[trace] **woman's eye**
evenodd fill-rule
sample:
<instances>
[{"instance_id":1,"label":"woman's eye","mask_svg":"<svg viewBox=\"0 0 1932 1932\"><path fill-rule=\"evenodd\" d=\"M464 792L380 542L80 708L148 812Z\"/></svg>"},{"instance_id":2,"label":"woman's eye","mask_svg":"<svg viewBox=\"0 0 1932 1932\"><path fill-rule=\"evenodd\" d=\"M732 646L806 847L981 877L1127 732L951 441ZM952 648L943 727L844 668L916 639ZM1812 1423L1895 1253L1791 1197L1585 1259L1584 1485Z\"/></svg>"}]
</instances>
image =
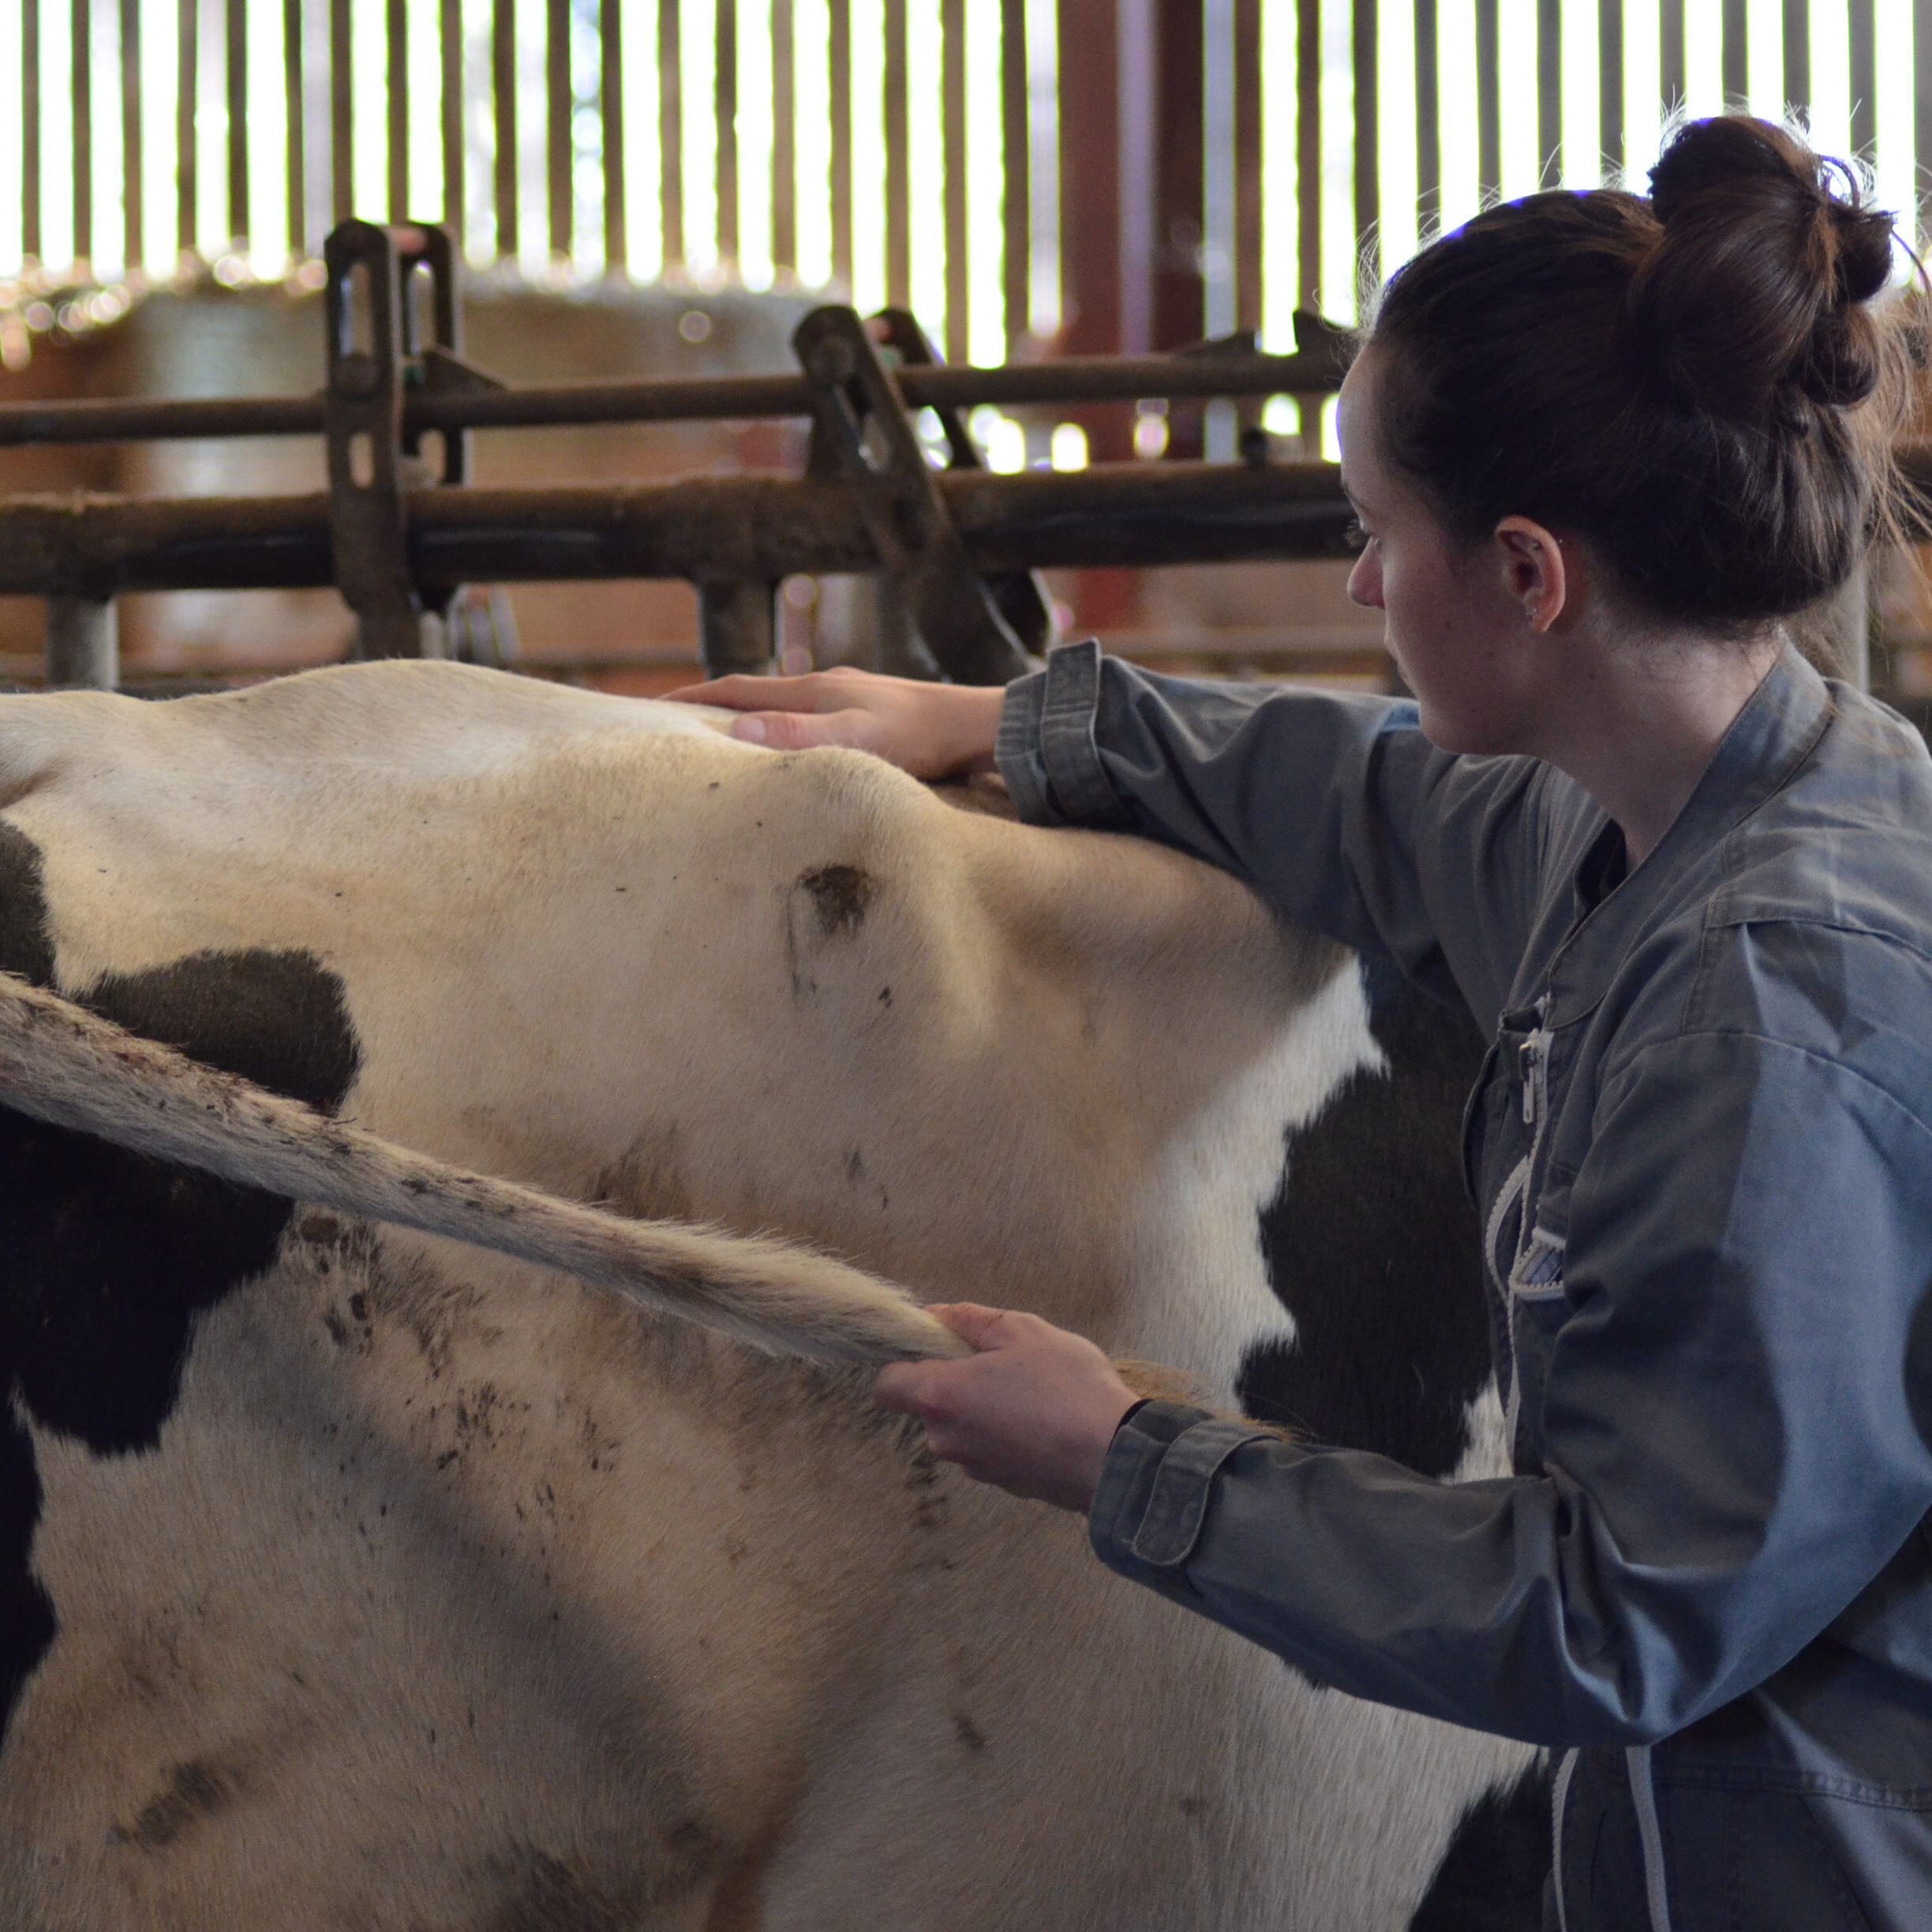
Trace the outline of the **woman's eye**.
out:
<instances>
[{"instance_id":1,"label":"woman's eye","mask_svg":"<svg viewBox=\"0 0 1932 1932\"><path fill-rule=\"evenodd\" d=\"M1358 519L1351 518L1347 522L1343 533L1345 543L1351 551L1361 551L1372 541L1371 534Z\"/></svg>"}]
</instances>

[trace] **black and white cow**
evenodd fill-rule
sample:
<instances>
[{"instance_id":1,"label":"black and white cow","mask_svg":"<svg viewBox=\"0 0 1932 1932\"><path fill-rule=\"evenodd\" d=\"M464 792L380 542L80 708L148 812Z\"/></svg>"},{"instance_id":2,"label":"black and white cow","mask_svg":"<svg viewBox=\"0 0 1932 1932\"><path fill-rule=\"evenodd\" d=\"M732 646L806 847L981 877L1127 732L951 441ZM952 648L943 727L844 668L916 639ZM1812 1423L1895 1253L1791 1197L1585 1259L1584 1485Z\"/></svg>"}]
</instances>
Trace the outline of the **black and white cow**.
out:
<instances>
[{"instance_id":1,"label":"black and white cow","mask_svg":"<svg viewBox=\"0 0 1932 1932\"><path fill-rule=\"evenodd\" d=\"M1538 1759L1526 1748L1347 1700L1099 1568L1073 1519L964 1485L864 1401L864 1378L769 1359L521 1262L320 1212L0 1110L0 1916L11 1926L608 1932L1308 1928L1527 1928L1546 1847ZM447 666L387 663L159 706L85 695L0 700L0 968L414 1148L624 1211L799 1236L932 1297L1025 1305L1329 1441L1382 1450L1445 1478L1501 1467L1455 1125L1480 1043L1190 860L1133 841L1020 827L846 752L777 755L724 737L708 717Z\"/></svg>"}]
</instances>

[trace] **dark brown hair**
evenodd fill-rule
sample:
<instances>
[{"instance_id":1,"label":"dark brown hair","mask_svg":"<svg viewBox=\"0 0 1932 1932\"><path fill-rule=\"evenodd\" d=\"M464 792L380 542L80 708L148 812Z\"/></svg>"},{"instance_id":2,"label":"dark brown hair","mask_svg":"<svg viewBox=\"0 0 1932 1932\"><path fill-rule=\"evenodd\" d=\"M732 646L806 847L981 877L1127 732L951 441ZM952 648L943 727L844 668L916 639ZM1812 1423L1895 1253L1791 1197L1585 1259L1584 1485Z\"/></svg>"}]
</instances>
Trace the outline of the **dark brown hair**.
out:
<instances>
[{"instance_id":1,"label":"dark brown hair","mask_svg":"<svg viewBox=\"0 0 1932 1932\"><path fill-rule=\"evenodd\" d=\"M1677 132L1651 174L1649 199L1615 190L1544 193L1488 210L1428 248L1390 280L1369 335L1383 377L1379 429L1385 457L1420 484L1455 535L1476 541L1507 515L1522 514L1589 538L1636 603L1660 616L1739 632L1805 608L1844 583L1890 509L1895 474L1891 451L1908 395L1902 331L1870 306L1892 269L1893 216L1869 207L1859 177L1780 126L1739 114L1691 122Z\"/></svg>"}]
</instances>

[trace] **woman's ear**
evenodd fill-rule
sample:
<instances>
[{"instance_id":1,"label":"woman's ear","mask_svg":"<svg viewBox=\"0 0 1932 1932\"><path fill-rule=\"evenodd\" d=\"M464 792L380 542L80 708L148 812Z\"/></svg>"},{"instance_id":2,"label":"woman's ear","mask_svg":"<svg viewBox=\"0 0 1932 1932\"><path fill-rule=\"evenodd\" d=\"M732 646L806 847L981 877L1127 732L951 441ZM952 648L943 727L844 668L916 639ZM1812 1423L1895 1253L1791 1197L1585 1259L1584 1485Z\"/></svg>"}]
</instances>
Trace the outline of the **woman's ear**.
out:
<instances>
[{"instance_id":1,"label":"woman's ear","mask_svg":"<svg viewBox=\"0 0 1932 1932\"><path fill-rule=\"evenodd\" d=\"M1560 616L1572 592L1563 544L1547 527L1524 517L1511 515L1497 524L1493 536L1504 593L1518 607L1530 630L1540 635L1547 632Z\"/></svg>"}]
</instances>

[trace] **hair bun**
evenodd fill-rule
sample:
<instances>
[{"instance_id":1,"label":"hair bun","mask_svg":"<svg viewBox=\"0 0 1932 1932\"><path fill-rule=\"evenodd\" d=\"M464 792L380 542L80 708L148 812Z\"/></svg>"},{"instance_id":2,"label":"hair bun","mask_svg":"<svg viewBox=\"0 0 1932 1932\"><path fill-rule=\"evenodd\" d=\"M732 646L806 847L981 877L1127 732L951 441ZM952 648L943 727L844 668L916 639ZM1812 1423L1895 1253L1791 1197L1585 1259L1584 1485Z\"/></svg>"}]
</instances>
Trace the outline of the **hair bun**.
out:
<instances>
[{"instance_id":1,"label":"hair bun","mask_svg":"<svg viewBox=\"0 0 1932 1932\"><path fill-rule=\"evenodd\" d=\"M1639 370L1680 402L1734 418L1788 419L1798 398L1825 406L1847 407L1870 395L1881 378L1880 339L1863 305L1886 286L1892 268L1893 216L1866 205L1860 179L1844 163L1822 159L1784 127L1735 114L1689 123L1673 138L1650 174L1650 207L1661 229L1656 245L1632 277L1627 309L1626 343Z\"/></svg>"}]
</instances>

